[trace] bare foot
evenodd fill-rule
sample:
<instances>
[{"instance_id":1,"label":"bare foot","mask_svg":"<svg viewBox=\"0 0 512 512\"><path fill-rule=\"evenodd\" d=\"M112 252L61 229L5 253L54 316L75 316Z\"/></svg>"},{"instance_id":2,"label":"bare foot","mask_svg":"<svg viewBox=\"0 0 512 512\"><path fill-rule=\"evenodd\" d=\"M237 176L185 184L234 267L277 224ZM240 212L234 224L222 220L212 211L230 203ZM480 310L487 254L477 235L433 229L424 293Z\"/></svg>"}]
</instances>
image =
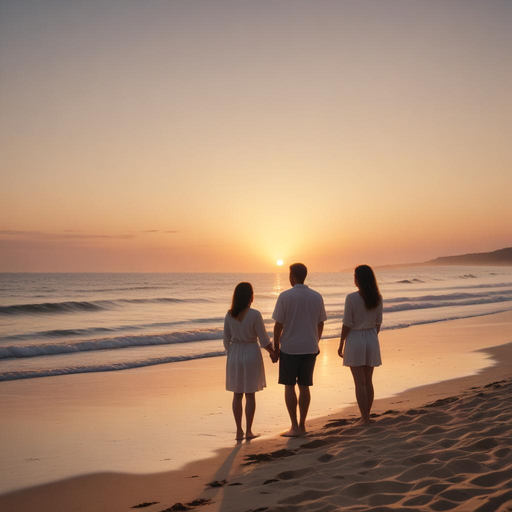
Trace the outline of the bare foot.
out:
<instances>
[{"instance_id":1,"label":"bare foot","mask_svg":"<svg viewBox=\"0 0 512 512\"><path fill-rule=\"evenodd\" d=\"M371 424L370 420L364 420L362 417L361 419L353 425L358 426L367 426Z\"/></svg>"},{"instance_id":2,"label":"bare foot","mask_svg":"<svg viewBox=\"0 0 512 512\"><path fill-rule=\"evenodd\" d=\"M244 438L244 431L242 430L237 430L236 438L234 438L238 441L243 440Z\"/></svg>"},{"instance_id":3,"label":"bare foot","mask_svg":"<svg viewBox=\"0 0 512 512\"><path fill-rule=\"evenodd\" d=\"M281 434L282 437L300 437L302 434L298 427L296 428L292 427L290 430Z\"/></svg>"},{"instance_id":4,"label":"bare foot","mask_svg":"<svg viewBox=\"0 0 512 512\"><path fill-rule=\"evenodd\" d=\"M249 440L254 439L260 437L261 434L255 434L249 431L246 435L246 440Z\"/></svg>"},{"instance_id":5,"label":"bare foot","mask_svg":"<svg viewBox=\"0 0 512 512\"><path fill-rule=\"evenodd\" d=\"M307 434L307 430L306 430L305 426L301 425L299 425L299 431L301 436Z\"/></svg>"}]
</instances>

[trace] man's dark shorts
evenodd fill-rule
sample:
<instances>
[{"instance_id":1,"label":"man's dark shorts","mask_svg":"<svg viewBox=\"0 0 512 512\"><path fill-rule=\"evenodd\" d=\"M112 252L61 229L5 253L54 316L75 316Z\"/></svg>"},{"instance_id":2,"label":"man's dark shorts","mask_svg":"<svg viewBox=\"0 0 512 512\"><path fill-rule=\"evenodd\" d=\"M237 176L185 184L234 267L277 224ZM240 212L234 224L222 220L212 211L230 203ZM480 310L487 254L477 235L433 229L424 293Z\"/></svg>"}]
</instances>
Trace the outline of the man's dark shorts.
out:
<instances>
[{"instance_id":1,"label":"man's dark shorts","mask_svg":"<svg viewBox=\"0 0 512 512\"><path fill-rule=\"evenodd\" d=\"M309 354L291 355L280 351L279 366L279 384L290 385L298 384L302 386L313 386L313 373L317 356L319 354Z\"/></svg>"}]
</instances>

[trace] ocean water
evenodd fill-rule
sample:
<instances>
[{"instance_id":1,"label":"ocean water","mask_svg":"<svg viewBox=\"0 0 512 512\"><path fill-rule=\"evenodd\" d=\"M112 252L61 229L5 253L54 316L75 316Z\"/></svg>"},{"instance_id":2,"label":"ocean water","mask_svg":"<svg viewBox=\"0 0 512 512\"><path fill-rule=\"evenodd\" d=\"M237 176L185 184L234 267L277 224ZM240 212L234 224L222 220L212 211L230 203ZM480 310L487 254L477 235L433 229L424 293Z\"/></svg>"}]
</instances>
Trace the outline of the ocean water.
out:
<instances>
[{"instance_id":1,"label":"ocean water","mask_svg":"<svg viewBox=\"0 0 512 512\"><path fill-rule=\"evenodd\" d=\"M224 356L222 341L223 318L229 306L234 286L241 281L250 281L256 291L253 307L261 311L270 335L273 324L271 316L278 294L289 287L287 273L263 274L5 274L0 274L0 380L7 380L126 369L193 359ZM398 329L414 325L489 314L512 310L512 269L505 267L414 267L410 268L378 270L377 276L384 299L384 329ZM306 283L323 295L328 316L323 337L339 337L346 294L355 290L352 273L318 273L309 275Z\"/></svg>"}]
</instances>

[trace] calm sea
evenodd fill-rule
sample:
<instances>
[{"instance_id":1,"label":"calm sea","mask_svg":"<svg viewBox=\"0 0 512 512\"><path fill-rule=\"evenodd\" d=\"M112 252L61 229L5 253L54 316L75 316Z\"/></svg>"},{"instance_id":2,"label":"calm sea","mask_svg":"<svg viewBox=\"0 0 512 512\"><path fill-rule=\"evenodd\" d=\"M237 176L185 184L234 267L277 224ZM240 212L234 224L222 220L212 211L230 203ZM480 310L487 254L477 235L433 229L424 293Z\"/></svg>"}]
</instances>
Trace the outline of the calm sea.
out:
<instances>
[{"instance_id":1,"label":"calm sea","mask_svg":"<svg viewBox=\"0 0 512 512\"><path fill-rule=\"evenodd\" d=\"M234 286L241 281L250 281L256 290L253 307L261 311L270 334L273 325L271 315L278 294L289 287L286 273L266 274L5 274L0 274L0 380L126 369L199 358L223 356L222 334L223 318L229 306ZM414 325L501 312L512 309L512 269L504 267L418 267L378 271L377 275L384 298L384 329L396 329ZM309 275L306 283L324 296L328 317L323 337L339 337L345 295L355 289L351 273L319 273Z\"/></svg>"}]
</instances>

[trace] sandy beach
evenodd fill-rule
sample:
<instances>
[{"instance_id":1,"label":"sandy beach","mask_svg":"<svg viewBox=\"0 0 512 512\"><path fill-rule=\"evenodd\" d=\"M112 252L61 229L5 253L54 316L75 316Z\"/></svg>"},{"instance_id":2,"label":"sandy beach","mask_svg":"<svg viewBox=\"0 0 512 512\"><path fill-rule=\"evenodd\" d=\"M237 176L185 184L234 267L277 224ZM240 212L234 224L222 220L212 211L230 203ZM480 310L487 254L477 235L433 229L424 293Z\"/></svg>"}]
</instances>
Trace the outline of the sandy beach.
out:
<instances>
[{"instance_id":1,"label":"sandy beach","mask_svg":"<svg viewBox=\"0 0 512 512\"><path fill-rule=\"evenodd\" d=\"M512 404L509 398L512 385L512 312L382 332L385 361L376 378L377 400L374 407L375 423L367 429L351 426L357 417L349 376L341 368L341 362L332 356L337 340L324 340L319 363L308 436L287 440L276 435L287 426L280 388L274 382L276 366L267 366L269 388L260 394L256 422L263 437L252 442L234 443L228 393L222 391L222 359L173 365L110 374L110 388L105 390L105 374L83 375L39 379L36 388L33 382L16 381L4 383L1 408L11 407L11 425L3 419L2 430L13 442L2 447L4 469L36 467L38 454L33 446L25 446L31 433L27 424L32 420L38 428L46 421L49 431L39 430L38 442L76 467L110 445L120 445L119 451L103 452L104 458L119 456L130 472L140 457L140 474L127 474L123 471L96 471L52 482L51 467L57 476L63 465L49 465L48 483L0 495L0 508L6 511L17 510L120 511L138 507L145 510L263 511L396 510L510 510L512 469ZM151 471L146 451L166 452L165 444L181 447L173 464L179 465L186 455L195 460L168 471ZM51 397L53 405L63 380L67 380L67 398L61 396L62 410L50 410L47 398ZM53 415L57 414L63 426L60 441L55 441ZM188 378L196 366L192 386L178 386L184 367ZM17 408L19 394L25 393L31 385L32 400ZM62 411L70 408L76 432L67 434L70 425ZM142 438L123 441L123 435L133 435L133 424L137 424ZM79 403L73 390L86 384L88 391ZM119 443L113 443L108 428L124 426L125 432L115 431ZM85 433L80 451L73 451L72 444L77 442L77 432ZM162 380L162 370L174 367L172 382ZM37 404L48 407L46 417L36 417ZM123 410L119 402L122 395L131 397ZM180 400L166 394L177 387ZM104 411L91 416L92 404ZM18 465L13 456L25 449ZM212 427L225 429L207 435ZM327 410L325 397L329 397L331 410ZM20 417L28 422L20 429ZM203 411L195 409L202 402ZM89 421L89 431L82 426Z\"/></svg>"}]
</instances>

